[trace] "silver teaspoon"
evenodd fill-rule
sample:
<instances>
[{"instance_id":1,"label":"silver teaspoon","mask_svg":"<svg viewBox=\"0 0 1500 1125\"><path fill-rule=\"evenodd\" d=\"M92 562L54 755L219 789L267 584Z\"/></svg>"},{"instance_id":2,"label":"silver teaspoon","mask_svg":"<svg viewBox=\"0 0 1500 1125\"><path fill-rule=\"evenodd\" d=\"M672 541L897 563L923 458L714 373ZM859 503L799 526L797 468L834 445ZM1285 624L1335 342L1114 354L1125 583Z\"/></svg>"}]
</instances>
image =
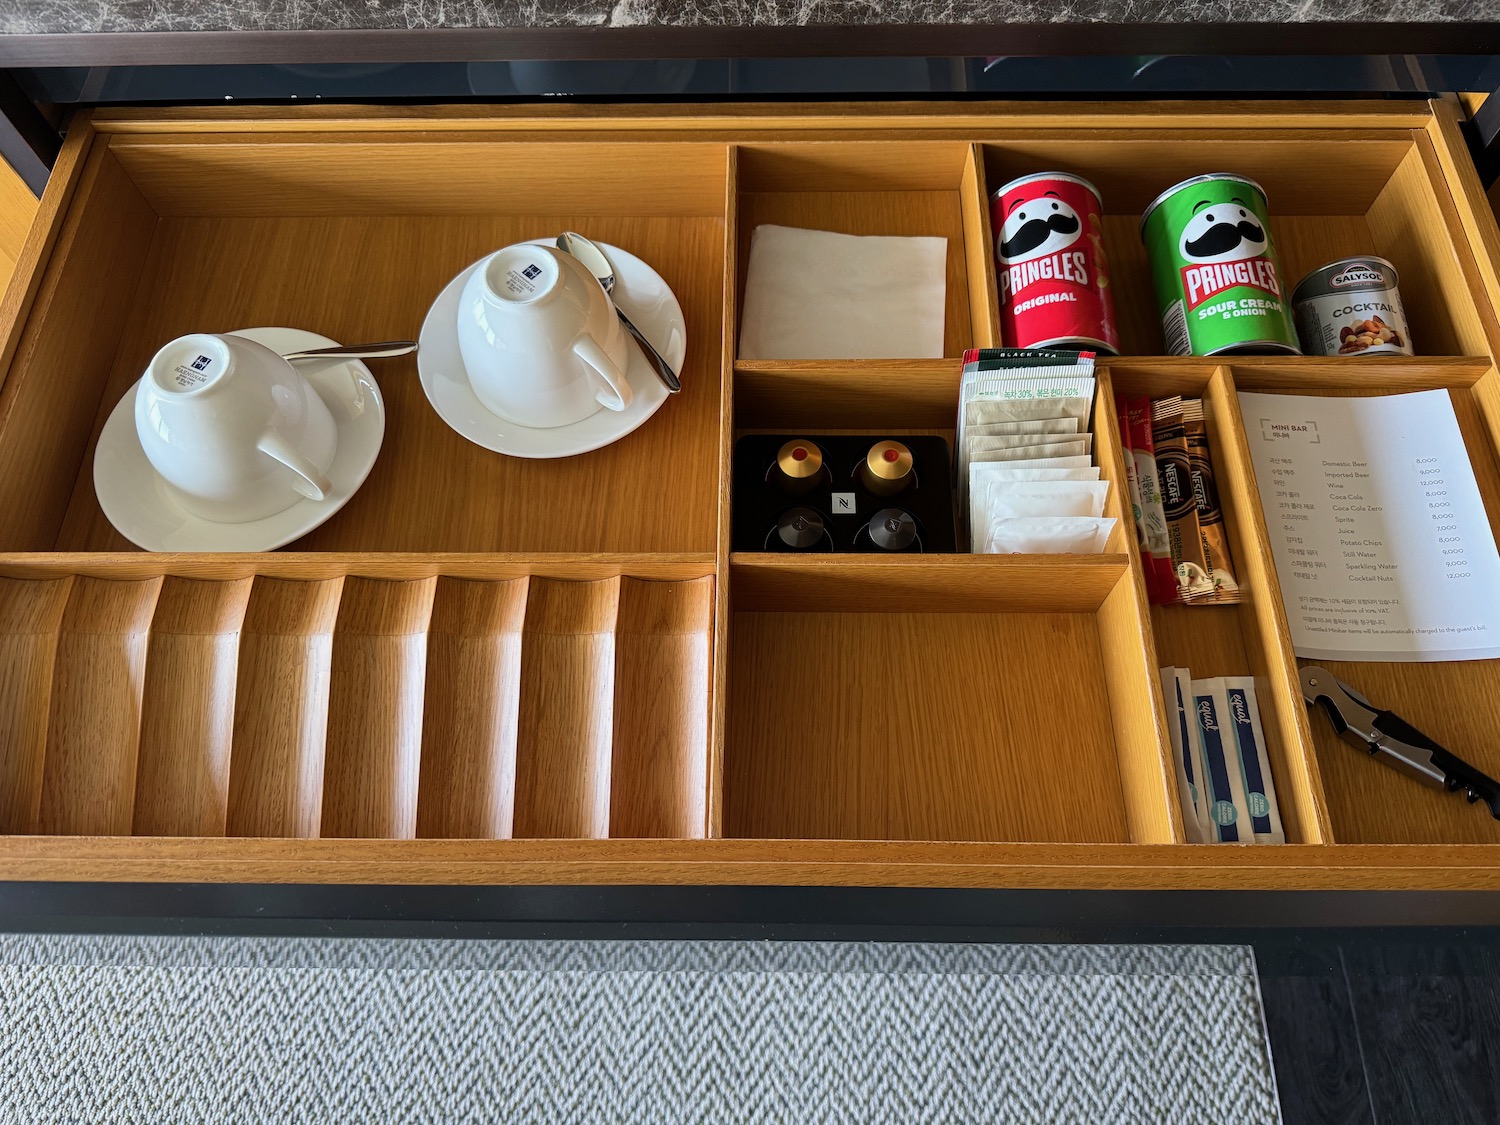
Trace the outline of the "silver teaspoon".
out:
<instances>
[{"instance_id":1,"label":"silver teaspoon","mask_svg":"<svg viewBox=\"0 0 1500 1125\"><path fill-rule=\"evenodd\" d=\"M408 354L417 350L417 342L408 340L391 341L337 346L296 351L282 354L283 359L293 362L318 359L337 358L345 359L392 358Z\"/></svg>"},{"instance_id":2,"label":"silver teaspoon","mask_svg":"<svg viewBox=\"0 0 1500 1125\"><path fill-rule=\"evenodd\" d=\"M606 294L611 294L616 281L614 270L604 253L587 238L574 232L565 232L556 239L557 247L580 261L599 281ZM615 310L621 322L639 344L656 369L658 376L671 393L678 393L681 389L680 379L664 358L616 304Z\"/></svg>"}]
</instances>

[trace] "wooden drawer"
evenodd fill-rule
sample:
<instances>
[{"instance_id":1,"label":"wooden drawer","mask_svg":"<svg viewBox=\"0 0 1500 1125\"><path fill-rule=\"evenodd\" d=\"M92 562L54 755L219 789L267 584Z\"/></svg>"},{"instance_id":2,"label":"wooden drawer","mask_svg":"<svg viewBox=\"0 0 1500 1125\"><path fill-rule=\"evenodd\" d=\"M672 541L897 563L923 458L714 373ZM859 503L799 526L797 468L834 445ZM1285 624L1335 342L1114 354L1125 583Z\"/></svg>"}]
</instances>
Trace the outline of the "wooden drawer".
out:
<instances>
[{"instance_id":1,"label":"wooden drawer","mask_svg":"<svg viewBox=\"0 0 1500 1125\"><path fill-rule=\"evenodd\" d=\"M0 314L0 879L436 883L752 883L1097 888L1500 888L1500 824L1355 755L1305 712L1235 393L1238 389L1449 390L1493 521L1500 527L1499 233L1461 145L1450 103L1411 103L788 106L685 109L371 109L107 111L74 125ZM190 331L285 323L349 340L413 337L441 285L491 248L573 227L627 248L655 265L678 293L689 325L683 393L637 434L595 453L559 461L510 460L466 443L429 409L409 359L377 369L390 417L381 459L351 504L287 550L259 555L159 555L135 551L106 521L92 491L92 450L104 420L163 340ZM1149 608L1134 539L1122 526L1103 556L784 557L730 553L728 470L735 436L755 429L951 432L963 348L1000 343L986 185L1052 167L1083 174L1100 187L1126 354L1099 364L1098 452L1117 517L1123 462L1110 404L1116 391L1204 395L1246 603L1215 609ZM1146 203L1176 179L1227 168L1263 183L1288 276L1344 254L1376 252L1397 262L1420 359L1163 359L1136 222ZM855 362L734 361L749 230L763 222L949 238L944 360ZM1184 844L1156 668L1256 676L1289 844L1243 848ZM1500 662L1361 666L1351 677L1489 771L1500 775Z\"/></svg>"}]
</instances>

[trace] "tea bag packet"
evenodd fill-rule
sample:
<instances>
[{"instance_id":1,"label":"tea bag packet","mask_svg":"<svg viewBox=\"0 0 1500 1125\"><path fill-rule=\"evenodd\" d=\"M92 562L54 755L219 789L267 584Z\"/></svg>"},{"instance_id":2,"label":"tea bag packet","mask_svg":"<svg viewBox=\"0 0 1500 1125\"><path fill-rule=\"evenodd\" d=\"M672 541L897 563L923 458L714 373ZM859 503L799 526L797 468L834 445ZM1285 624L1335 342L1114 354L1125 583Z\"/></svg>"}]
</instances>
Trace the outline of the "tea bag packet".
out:
<instances>
[{"instance_id":1,"label":"tea bag packet","mask_svg":"<svg viewBox=\"0 0 1500 1125\"><path fill-rule=\"evenodd\" d=\"M1160 679L1165 701L1182 817L1187 841L1193 843L1208 842L1208 819L1204 793L1202 789L1201 749L1192 702L1191 682L1189 670L1163 666L1160 670Z\"/></svg>"},{"instance_id":2,"label":"tea bag packet","mask_svg":"<svg viewBox=\"0 0 1500 1125\"><path fill-rule=\"evenodd\" d=\"M1093 433L1075 434L1030 434L983 436L971 435L968 439L968 446L971 452L985 451L997 449L1037 449L1040 456L1048 456L1047 447L1054 445L1083 443L1083 452L1091 454Z\"/></svg>"},{"instance_id":3,"label":"tea bag packet","mask_svg":"<svg viewBox=\"0 0 1500 1125\"><path fill-rule=\"evenodd\" d=\"M1210 452L1202 401L1198 399L1181 399L1181 415L1200 530L1214 585L1213 599L1218 603L1232 604L1240 602L1239 586L1235 575Z\"/></svg>"},{"instance_id":4,"label":"tea bag packet","mask_svg":"<svg viewBox=\"0 0 1500 1125\"><path fill-rule=\"evenodd\" d=\"M1000 462L975 462L970 465L971 486L976 476L982 474L990 479L1016 481L1097 481L1101 478L1099 467L1066 468L1035 467L1036 461L1024 462L1024 467L1013 467L1014 463Z\"/></svg>"},{"instance_id":5,"label":"tea bag packet","mask_svg":"<svg viewBox=\"0 0 1500 1125\"><path fill-rule=\"evenodd\" d=\"M1091 460L1089 444L1080 439L1075 439L1053 443L1046 446L1021 446L1006 448L971 448L968 452L968 461L1015 461L1048 460L1063 457L1083 456L1085 465ZM982 442L997 439L976 439Z\"/></svg>"},{"instance_id":6,"label":"tea bag packet","mask_svg":"<svg viewBox=\"0 0 1500 1125\"><path fill-rule=\"evenodd\" d=\"M1108 481L1064 481L1038 482L998 481L987 475L980 475L971 489L971 517L976 510L980 518L989 520L1033 516L1102 516L1108 489Z\"/></svg>"},{"instance_id":7,"label":"tea bag packet","mask_svg":"<svg viewBox=\"0 0 1500 1125\"><path fill-rule=\"evenodd\" d=\"M752 231L738 355L742 359L802 359L939 358L943 355L946 296L947 239L939 237L860 236L763 224Z\"/></svg>"},{"instance_id":8,"label":"tea bag packet","mask_svg":"<svg viewBox=\"0 0 1500 1125\"><path fill-rule=\"evenodd\" d=\"M1204 764L1204 785L1207 793L1210 828L1210 842L1253 843L1254 839L1236 739L1231 725L1229 703L1223 679L1192 679L1191 684Z\"/></svg>"},{"instance_id":9,"label":"tea bag packet","mask_svg":"<svg viewBox=\"0 0 1500 1125\"><path fill-rule=\"evenodd\" d=\"M973 549L978 553L1097 554L1105 551L1105 545L1116 522L1115 518L1100 518L1076 516L1034 516L987 520Z\"/></svg>"},{"instance_id":10,"label":"tea bag packet","mask_svg":"<svg viewBox=\"0 0 1500 1125\"><path fill-rule=\"evenodd\" d=\"M1098 480L1097 473L1089 480L1054 479L1045 483L1070 486L1029 491L1008 486L1030 483L987 475L998 466L1045 470L1094 469L1090 420L1095 389L1092 353L1012 349L986 349L967 352L961 380L955 450L959 490L959 511L969 515L971 551L1020 552L1031 548L1060 552L1095 552L1103 550L1098 525L1001 525L1010 520L1101 520L1108 484Z\"/></svg>"},{"instance_id":11,"label":"tea bag packet","mask_svg":"<svg viewBox=\"0 0 1500 1125\"><path fill-rule=\"evenodd\" d=\"M979 423L968 426L967 436L1001 436L1021 434L1076 434L1080 432L1080 420L1075 417L1059 417L1007 422Z\"/></svg>"},{"instance_id":12,"label":"tea bag packet","mask_svg":"<svg viewBox=\"0 0 1500 1125\"><path fill-rule=\"evenodd\" d=\"M1285 843L1286 839L1272 778L1264 734L1260 718L1253 677L1224 677L1223 681L1240 764L1251 830L1256 843Z\"/></svg>"},{"instance_id":13,"label":"tea bag packet","mask_svg":"<svg viewBox=\"0 0 1500 1125\"><path fill-rule=\"evenodd\" d=\"M1155 450L1155 466L1159 477L1173 570L1177 584L1177 601L1189 601L1213 596L1215 588L1208 546L1202 533L1183 420L1183 399L1176 396L1151 403L1152 432Z\"/></svg>"}]
</instances>

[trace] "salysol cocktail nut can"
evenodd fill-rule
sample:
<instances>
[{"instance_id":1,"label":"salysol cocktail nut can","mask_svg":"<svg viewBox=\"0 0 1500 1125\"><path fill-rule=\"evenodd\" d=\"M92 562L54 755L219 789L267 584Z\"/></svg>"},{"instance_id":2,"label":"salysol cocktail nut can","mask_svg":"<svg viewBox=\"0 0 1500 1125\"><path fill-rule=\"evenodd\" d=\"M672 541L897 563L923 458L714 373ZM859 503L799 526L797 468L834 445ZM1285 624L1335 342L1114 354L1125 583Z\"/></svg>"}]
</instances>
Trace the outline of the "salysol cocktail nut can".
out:
<instances>
[{"instance_id":1,"label":"salysol cocktail nut can","mask_svg":"<svg viewBox=\"0 0 1500 1125\"><path fill-rule=\"evenodd\" d=\"M1414 355L1410 334L1398 291L1398 275L1393 265L1383 258L1368 256L1342 259L1317 268L1301 280L1293 291L1293 305L1303 350L1308 355Z\"/></svg>"},{"instance_id":2,"label":"salysol cocktail nut can","mask_svg":"<svg viewBox=\"0 0 1500 1125\"><path fill-rule=\"evenodd\" d=\"M1281 269L1270 235L1265 192L1255 182L1239 175L1216 173L1188 179L1167 190L1146 209L1139 230L1150 261L1167 354L1208 356L1226 354L1301 354Z\"/></svg>"},{"instance_id":3,"label":"salysol cocktail nut can","mask_svg":"<svg viewBox=\"0 0 1500 1125\"><path fill-rule=\"evenodd\" d=\"M1102 235L1102 205L1098 191L1086 180L1066 173L1054 172L1026 176L1008 183L992 195L992 218L995 235L1002 340L1007 346L1025 348L1075 348L1117 355L1119 338Z\"/></svg>"}]
</instances>

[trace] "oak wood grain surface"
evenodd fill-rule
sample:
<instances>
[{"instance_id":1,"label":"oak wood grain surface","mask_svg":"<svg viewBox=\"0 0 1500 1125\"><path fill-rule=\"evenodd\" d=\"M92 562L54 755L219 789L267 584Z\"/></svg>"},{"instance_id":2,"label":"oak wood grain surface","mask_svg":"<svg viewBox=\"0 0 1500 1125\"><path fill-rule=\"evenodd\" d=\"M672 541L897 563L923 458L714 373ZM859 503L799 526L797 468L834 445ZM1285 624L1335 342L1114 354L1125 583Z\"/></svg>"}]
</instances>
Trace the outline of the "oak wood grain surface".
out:
<instances>
[{"instance_id":1,"label":"oak wood grain surface","mask_svg":"<svg viewBox=\"0 0 1500 1125\"><path fill-rule=\"evenodd\" d=\"M338 514L297 542L297 549L321 551L711 551L714 545L719 387L719 329L724 227L718 218L627 218L565 213L527 217L502 215L163 219L141 283L112 298L125 304L124 326L108 358L89 360L88 373L104 387L95 404L90 450L109 412L139 377L160 343L187 332L276 324L311 329L341 341L418 337L428 306L453 276L491 251L516 241L574 229L637 254L653 265L673 288L686 317L688 353L681 375L684 389L634 434L592 453L551 460L501 457L466 440L442 421L422 393L415 357L371 362L386 404L387 426L380 456L362 488ZM106 520L93 493L91 452L75 477L68 514L54 545L65 550L128 550L132 547Z\"/></svg>"},{"instance_id":2,"label":"oak wood grain surface","mask_svg":"<svg viewBox=\"0 0 1500 1125\"><path fill-rule=\"evenodd\" d=\"M529 584L525 578L496 582L443 579L438 580L429 630L416 834L423 837L509 838L512 834L515 803L516 752L523 628Z\"/></svg>"},{"instance_id":3,"label":"oak wood grain surface","mask_svg":"<svg viewBox=\"0 0 1500 1125\"><path fill-rule=\"evenodd\" d=\"M132 831L138 835L222 836L226 826L240 632L253 581L247 578L218 583L166 577L152 617L145 678Z\"/></svg>"},{"instance_id":4,"label":"oak wood grain surface","mask_svg":"<svg viewBox=\"0 0 1500 1125\"><path fill-rule=\"evenodd\" d=\"M524 626L517 759L515 834L522 837L603 838L609 836L611 758L616 660L616 631L621 580L617 578L584 583L541 579L531 581Z\"/></svg>"},{"instance_id":5,"label":"oak wood grain surface","mask_svg":"<svg viewBox=\"0 0 1500 1125\"><path fill-rule=\"evenodd\" d=\"M1033 841L1123 841L1128 838L1095 618L1085 614L740 613L733 619L725 790L727 835L741 837Z\"/></svg>"},{"instance_id":6,"label":"oak wood grain surface","mask_svg":"<svg viewBox=\"0 0 1500 1125\"><path fill-rule=\"evenodd\" d=\"M1234 391L1238 388L1346 393L1450 388L1493 521L1498 521L1500 238L1442 106L1094 104L1082 106L525 107L117 110L78 121L0 311L0 467L13 494L0 511L0 707L0 831L65 834L0 837L0 863L11 877L491 882L763 882L978 886L1500 888L1500 843L1477 812L1364 762L1305 714ZM161 341L183 332L275 323L309 327L343 340L412 336L445 281L492 248L570 227L634 251L660 269L683 303L690 337L683 392L630 438L585 456L539 463L491 455L450 432L425 403L411 359L375 365L390 414L385 446L370 479L347 508L286 552L265 556L146 556L109 528L92 493L92 448L100 426ZM772 559L728 554L728 451L743 428L951 428L961 349L997 338L987 189L1038 167L1077 171L1099 185L1126 356L1100 362L1101 388L1205 396L1231 541L1249 597L1237 610L1146 609L1136 546L1123 526L1100 559ZM1421 359L1164 359L1137 216L1163 186L1213 167L1245 172L1264 183L1287 283L1334 256L1375 251L1396 262ZM941 234L949 239L945 361L735 363L749 232L768 221L869 233ZM1233 850L1182 846L1155 667L1167 662L1256 675L1290 846ZM1385 701L1480 763L1500 752L1472 709L1442 702L1496 695L1496 662L1349 669ZM1118 515L1121 459L1107 415L1096 442Z\"/></svg>"},{"instance_id":7,"label":"oak wood grain surface","mask_svg":"<svg viewBox=\"0 0 1500 1125\"><path fill-rule=\"evenodd\" d=\"M232 836L313 838L320 835L333 635L344 580L340 578L304 581L257 577L254 582L242 629L238 665L226 833Z\"/></svg>"}]
</instances>

